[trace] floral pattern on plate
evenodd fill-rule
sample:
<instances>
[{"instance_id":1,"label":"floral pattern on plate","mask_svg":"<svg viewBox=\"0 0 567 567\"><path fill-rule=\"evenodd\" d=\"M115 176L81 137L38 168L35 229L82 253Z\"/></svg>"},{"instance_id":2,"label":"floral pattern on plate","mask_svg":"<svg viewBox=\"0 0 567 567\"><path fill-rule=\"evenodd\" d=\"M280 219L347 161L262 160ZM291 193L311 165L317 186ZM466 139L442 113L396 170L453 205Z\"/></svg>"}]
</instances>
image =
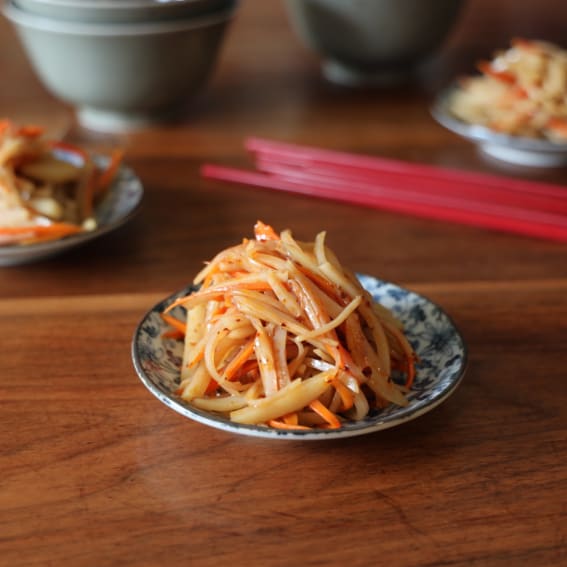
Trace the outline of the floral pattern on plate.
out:
<instances>
[{"instance_id":1,"label":"floral pattern on plate","mask_svg":"<svg viewBox=\"0 0 567 567\"><path fill-rule=\"evenodd\" d=\"M173 339L163 338L162 334L168 327L159 314L175 299L192 291L189 287L165 299L150 310L138 325L132 341L132 360L139 378L152 394L175 411L198 422L220 429L244 435L269 438L307 440L328 439L354 436L386 429L411 420L433 409L453 393L463 377L467 359L467 350L462 337L449 317L442 309L421 295L368 275L359 274L358 279L375 300L391 310L402 322L409 340L420 359L414 383L408 396L409 404L403 408L393 405L381 410L374 410L363 420L355 422L345 422L340 429L301 431L280 430L264 426L237 424L223 417L193 407L174 393L178 386L183 344Z\"/></svg>"}]
</instances>

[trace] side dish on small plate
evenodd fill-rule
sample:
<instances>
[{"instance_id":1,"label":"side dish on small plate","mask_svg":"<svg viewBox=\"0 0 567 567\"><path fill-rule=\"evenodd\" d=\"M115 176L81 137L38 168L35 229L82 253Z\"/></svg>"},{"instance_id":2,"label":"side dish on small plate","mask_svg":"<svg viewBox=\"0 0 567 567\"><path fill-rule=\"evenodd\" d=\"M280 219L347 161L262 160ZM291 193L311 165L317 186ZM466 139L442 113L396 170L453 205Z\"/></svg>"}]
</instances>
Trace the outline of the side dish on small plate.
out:
<instances>
[{"instance_id":1,"label":"side dish on small plate","mask_svg":"<svg viewBox=\"0 0 567 567\"><path fill-rule=\"evenodd\" d=\"M0 265L18 264L44 258L95 238L117 227L127 220L138 208L143 192L141 184L132 171L122 164L122 150L116 150L107 156L91 154L77 146L46 138L41 127L32 126L17 127L8 120L0 121Z\"/></svg>"},{"instance_id":2,"label":"side dish on small plate","mask_svg":"<svg viewBox=\"0 0 567 567\"><path fill-rule=\"evenodd\" d=\"M147 313L136 330L132 344L133 364L143 384L160 400L179 413L207 425L245 435L291 439L326 439L358 435L391 427L421 415L445 400L460 382L466 365L466 349L462 338L448 316L439 307L415 293L366 275L355 275L345 268L326 244L324 231L311 242L298 242L287 229L278 234L272 228L260 222L255 227L255 237L222 251L208 263L189 288L166 298Z\"/></svg>"},{"instance_id":3,"label":"side dish on small plate","mask_svg":"<svg viewBox=\"0 0 567 567\"><path fill-rule=\"evenodd\" d=\"M555 166L567 163L567 51L547 42L515 39L509 49L497 52L490 61L482 61L478 63L479 75L461 78L457 84L440 94L432 110L433 116L444 126L456 133L477 143L485 153L498 159L529 166Z\"/></svg>"}]
</instances>

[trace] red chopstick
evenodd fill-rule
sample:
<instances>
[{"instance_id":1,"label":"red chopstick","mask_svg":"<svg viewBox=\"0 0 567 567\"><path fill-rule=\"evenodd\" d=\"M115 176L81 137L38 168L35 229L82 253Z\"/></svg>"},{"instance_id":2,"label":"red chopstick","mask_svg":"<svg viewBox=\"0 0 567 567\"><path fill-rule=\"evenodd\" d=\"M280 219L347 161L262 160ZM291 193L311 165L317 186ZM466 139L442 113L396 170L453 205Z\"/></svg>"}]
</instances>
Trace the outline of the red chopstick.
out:
<instances>
[{"instance_id":1,"label":"red chopstick","mask_svg":"<svg viewBox=\"0 0 567 567\"><path fill-rule=\"evenodd\" d=\"M516 193L508 188L498 189L475 184L470 184L465 181L458 183L454 181L442 178L437 180L430 177L421 178L411 175L387 172L330 169L319 165L308 167L302 165L283 163L262 155L257 158L256 163L257 169L275 176L301 180L305 182L316 181L328 182L333 184L338 180L345 185L358 186L367 190L371 191L374 186L403 187L416 192L430 195L445 196L450 199L458 198L462 199L496 204L518 208L525 208L567 215L567 189L563 190L566 196L562 199L551 196L525 192Z\"/></svg>"},{"instance_id":2,"label":"red chopstick","mask_svg":"<svg viewBox=\"0 0 567 567\"><path fill-rule=\"evenodd\" d=\"M477 185L486 189L507 190L516 193L528 193L553 197L563 201L567 199L567 188L549 183L535 182L495 175L440 168L436 166L408 162L371 156L366 156L343 152L268 140L260 138L250 137L245 140L245 148L259 157L293 165L312 168L319 165L329 172L371 172L383 174L388 173L432 179L437 182L446 181L470 186Z\"/></svg>"},{"instance_id":3,"label":"red chopstick","mask_svg":"<svg viewBox=\"0 0 567 567\"><path fill-rule=\"evenodd\" d=\"M468 199L431 194L411 190L412 179L406 179L403 185L399 180L396 185L356 184L350 180L346 183L340 179L314 179L300 176L288 177L207 164L202 167L201 172L204 177L248 185L321 197L424 217L470 225L567 242L567 216L558 215L540 211Z\"/></svg>"},{"instance_id":4,"label":"red chopstick","mask_svg":"<svg viewBox=\"0 0 567 567\"><path fill-rule=\"evenodd\" d=\"M255 155L256 166L261 172L253 172L205 164L201 172L204 176L227 181L327 198L409 214L567 242L567 188L552 184L528 181L500 176L445 169L433 166L279 142L258 138L247 138L244 146Z\"/></svg>"}]
</instances>

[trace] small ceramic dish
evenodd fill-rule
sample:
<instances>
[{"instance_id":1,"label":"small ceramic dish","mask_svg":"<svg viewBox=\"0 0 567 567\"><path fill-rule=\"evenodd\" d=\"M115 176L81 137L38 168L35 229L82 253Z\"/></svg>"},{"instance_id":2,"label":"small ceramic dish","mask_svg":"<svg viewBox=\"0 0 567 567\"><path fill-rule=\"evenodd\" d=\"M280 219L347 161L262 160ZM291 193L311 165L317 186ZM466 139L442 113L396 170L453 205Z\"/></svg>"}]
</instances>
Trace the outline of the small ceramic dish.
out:
<instances>
[{"instance_id":1,"label":"small ceramic dish","mask_svg":"<svg viewBox=\"0 0 567 567\"><path fill-rule=\"evenodd\" d=\"M364 420L356 422L345 422L340 429L297 431L282 430L263 426L238 424L210 412L199 410L175 394L178 385L183 345L180 341L163 337L163 332L169 328L160 315L166 307L179 296L187 294L192 288L185 289L165 299L152 308L143 318L135 331L132 343L132 356L135 369L140 379L153 395L169 407L184 416L211 427L242 435L275 439L316 440L351 437L390 428L416 418L435 408L453 393L463 377L467 358L467 350L463 339L447 314L440 308L427 299L413 292L367 275L358 275L360 281L376 301L388 308L401 320L411 343L420 359L414 383L408 396L409 404L405 407L390 406L382 410L372 411Z\"/></svg>"},{"instance_id":2,"label":"small ceramic dish","mask_svg":"<svg viewBox=\"0 0 567 567\"><path fill-rule=\"evenodd\" d=\"M456 87L451 87L439 95L433 105L431 111L432 115L437 122L449 130L475 143L483 153L493 158L506 162L518 165L536 167L558 167L567 165L567 144L556 143L546 140L508 135L495 132L484 126L467 123L457 118L451 113L449 103L452 94Z\"/></svg>"},{"instance_id":3,"label":"small ceramic dish","mask_svg":"<svg viewBox=\"0 0 567 567\"><path fill-rule=\"evenodd\" d=\"M0 245L0 266L6 266L23 264L45 259L81 245L117 229L134 216L140 206L143 195L143 187L139 179L129 167L122 166L102 203L98 206L96 211L97 229L76 234L57 240L33 244L22 244ZM94 156L97 163L103 167L107 164L108 158L101 156Z\"/></svg>"}]
</instances>

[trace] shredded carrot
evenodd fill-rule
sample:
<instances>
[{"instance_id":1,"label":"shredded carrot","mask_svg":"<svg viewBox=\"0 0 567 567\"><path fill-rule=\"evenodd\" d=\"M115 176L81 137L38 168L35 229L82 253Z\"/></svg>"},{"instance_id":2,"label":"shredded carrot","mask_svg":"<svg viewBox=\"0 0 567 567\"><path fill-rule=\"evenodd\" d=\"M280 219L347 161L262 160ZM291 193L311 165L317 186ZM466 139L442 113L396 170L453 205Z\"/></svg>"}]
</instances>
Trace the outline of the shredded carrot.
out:
<instances>
[{"instance_id":1,"label":"shredded carrot","mask_svg":"<svg viewBox=\"0 0 567 567\"><path fill-rule=\"evenodd\" d=\"M97 181L95 194L99 194L105 191L111 184L123 160L124 154L125 153L123 149L116 149L112 151L109 163L106 169L102 173Z\"/></svg>"},{"instance_id":2,"label":"shredded carrot","mask_svg":"<svg viewBox=\"0 0 567 567\"><path fill-rule=\"evenodd\" d=\"M193 355L187 362L187 367L190 368L194 367L197 364L204 358L205 348L206 344L202 343L199 349L193 353Z\"/></svg>"},{"instance_id":3,"label":"shredded carrot","mask_svg":"<svg viewBox=\"0 0 567 567\"><path fill-rule=\"evenodd\" d=\"M205 391L205 394L212 394L218 390L219 384L214 379L210 379L210 380L207 387Z\"/></svg>"},{"instance_id":4,"label":"shredded carrot","mask_svg":"<svg viewBox=\"0 0 567 567\"><path fill-rule=\"evenodd\" d=\"M405 384L406 388L410 388L413 384L415 377L415 359L412 357L408 357L407 360L407 364L406 371L407 373L406 380Z\"/></svg>"},{"instance_id":5,"label":"shredded carrot","mask_svg":"<svg viewBox=\"0 0 567 567\"><path fill-rule=\"evenodd\" d=\"M298 425L299 422L297 413L295 411L294 413L285 415L282 418L285 423L289 425Z\"/></svg>"},{"instance_id":6,"label":"shredded carrot","mask_svg":"<svg viewBox=\"0 0 567 567\"><path fill-rule=\"evenodd\" d=\"M309 407L323 419L328 423L331 428L341 428L341 423L339 418L324 405L318 400L315 400L309 404Z\"/></svg>"},{"instance_id":7,"label":"shredded carrot","mask_svg":"<svg viewBox=\"0 0 567 567\"><path fill-rule=\"evenodd\" d=\"M267 423L272 427L277 429L288 430L310 430L313 428L306 426L295 424L290 424L277 420L271 420Z\"/></svg>"},{"instance_id":8,"label":"shredded carrot","mask_svg":"<svg viewBox=\"0 0 567 567\"><path fill-rule=\"evenodd\" d=\"M12 128L12 123L11 121L7 119L2 119L4 120L0 120L0 133L2 133Z\"/></svg>"},{"instance_id":9,"label":"shredded carrot","mask_svg":"<svg viewBox=\"0 0 567 567\"><path fill-rule=\"evenodd\" d=\"M539 47L536 42L523 38L516 37L511 39L511 45L516 48L527 50L531 50L538 51Z\"/></svg>"},{"instance_id":10,"label":"shredded carrot","mask_svg":"<svg viewBox=\"0 0 567 567\"><path fill-rule=\"evenodd\" d=\"M264 223L258 220L254 226L254 230L255 236L257 241L275 240L279 240L280 238L278 234L274 230L271 226Z\"/></svg>"},{"instance_id":11,"label":"shredded carrot","mask_svg":"<svg viewBox=\"0 0 567 567\"><path fill-rule=\"evenodd\" d=\"M225 287L226 291L230 291L234 289L246 290L267 291L271 290L271 286L268 282L261 281L257 282L241 283L231 287Z\"/></svg>"},{"instance_id":12,"label":"shredded carrot","mask_svg":"<svg viewBox=\"0 0 567 567\"><path fill-rule=\"evenodd\" d=\"M385 326L392 335L397 341L403 353L405 360L405 369L407 373L406 380L406 387L411 387L415 377L415 352L409 343L405 340L402 332L394 326L386 322Z\"/></svg>"},{"instance_id":13,"label":"shredded carrot","mask_svg":"<svg viewBox=\"0 0 567 567\"><path fill-rule=\"evenodd\" d=\"M160 335L164 338L169 338L177 340L181 340L185 337L184 333L176 329L171 329L173 330L166 331Z\"/></svg>"},{"instance_id":14,"label":"shredded carrot","mask_svg":"<svg viewBox=\"0 0 567 567\"><path fill-rule=\"evenodd\" d=\"M163 320L176 330L180 332L184 337L185 335L186 324L182 321L168 314L162 313L161 316Z\"/></svg>"},{"instance_id":15,"label":"shredded carrot","mask_svg":"<svg viewBox=\"0 0 567 567\"><path fill-rule=\"evenodd\" d=\"M35 138L41 136L44 132L44 128L36 125L28 125L20 127L16 130L15 134L18 135L30 138Z\"/></svg>"},{"instance_id":16,"label":"shredded carrot","mask_svg":"<svg viewBox=\"0 0 567 567\"><path fill-rule=\"evenodd\" d=\"M201 286L201 290L205 290L211 286L216 272L217 274L220 270L220 268L217 264L216 266L213 266L211 270L207 275L204 280Z\"/></svg>"},{"instance_id":17,"label":"shredded carrot","mask_svg":"<svg viewBox=\"0 0 567 567\"><path fill-rule=\"evenodd\" d=\"M232 380L248 359L254 351L255 337L252 337L230 362L226 367L224 371L224 375L227 380Z\"/></svg>"},{"instance_id":18,"label":"shredded carrot","mask_svg":"<svg viewBox=\"0 0 567 567\"><path fill-rule=\"evenodd\" d=\"M248 275L250 273L248 272L243 270L239 270L237 271L227 272L227 276L231 278L236 278Z\"/></svg>"},{"instance_id":19,"label":"shredded carrot","mask_svg":"<svg viewBox=\"0 0 567 567\"><path fill-rule=\"evenodd\" d=\"M81 231L81 227L67 223L53 223L48 225L16 226L4 227L0 227L0 235L18 236L20 235L24 237L31 235L39 238L44 237L50 237L55 236L60 237L75 234Z\"/></svg>"},{"instance_id":20,"label":"shredded carrot","mask_svg":"<svg viewBox=\"0 0 567 567\"><path fill-rule=\"evenodd\" d=\"M180 305L186 305L196 299L203 298L207 298L207 300L219 299L223 299L225 295L234 290L246 290L267 291L272 289L267 282L237 282L233 284L227 283L226 285L212 286L197 291L188 296L178 298L167 307L165 312L168 312Z\"/></svg>"},{"instance_id":21,"label":"shredded carrot","mask_svg":"<svg viewBox=\"0 0 567 567\"><path fill-rule=\"evenodd\" d=\"M306 267L298 264L298 269L330 297L340 305L344 306L349 303L350 299L340 292L338 286L326 278L319 275L310 270Z\"/></svg>"},{"instance_id":22,"label":"shredded carrot","mask_svg":"<svg viewBox=\"0 0 567 567\"><path fill-rule=\"evenodd\" d=\"M233 378L234 380L239 379L246 375L253 376L251 377L255 378L259 375L259 371L258 364L256 360L248 360L238 369Z\"/></svg>"},{"instance_id":23,"label":"shredded carrot","mask_svg":"<svg viewBox=\"0 0 567 567\"><path fill-rule=\"evenodd\" d=\"M546 125L546 127L564 137L567 137L567 119L564 119L555 117L549 119Z\"/></svg>"},{"instance_id":24,"label":"shredded carrot","mask_svg":"<svg viewBox=\"0 0 567 567\"><path fill-rule=\"evenodd\" d=\"M477 64L478 69L484 74L492 77L508 84L515 84L516 80L515 76L511 73L506 71L500 71L493 68L490 62L482 61Z\"/></svg>"},{"instance_id":25,"label":"shredded carrot","mask_svg":"<svg viewBox=\"0 0 567 567\"><path fill-rule=\"evenodd\" d=\"M342 403L342 411L345 411L351 408L354 404L354 398L353 394L349 388L342 382L338 378L334 378L331 383L340 396Z\"/></svg>"}]
</instances>

